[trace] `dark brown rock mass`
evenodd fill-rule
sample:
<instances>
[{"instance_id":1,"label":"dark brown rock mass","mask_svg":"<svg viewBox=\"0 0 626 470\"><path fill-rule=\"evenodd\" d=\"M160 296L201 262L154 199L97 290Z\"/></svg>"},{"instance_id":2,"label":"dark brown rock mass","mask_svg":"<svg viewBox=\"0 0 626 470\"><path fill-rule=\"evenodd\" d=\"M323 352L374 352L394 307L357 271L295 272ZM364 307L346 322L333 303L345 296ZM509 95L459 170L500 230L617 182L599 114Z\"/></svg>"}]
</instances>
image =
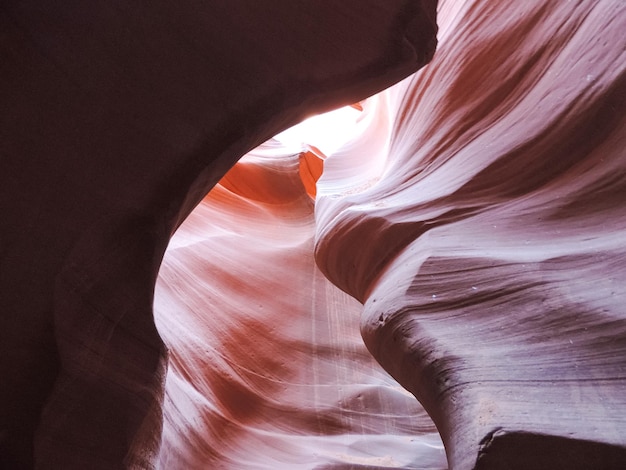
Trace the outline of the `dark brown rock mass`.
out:
<instances>
[{"instance_id":1,"label":"dark brown rock mass","mask_svg":"<svg viewBox=\"0 0 626 470\"><path fill-rule=\"evenodd\" d=\"M0 243L1 319L0 463L9 468L108 469L126 467L152 468L159 446L166 351L154 325L152 312L153 290L162 256L171 234L207 192L244 153L308 114L362 99L411 74L429 60L435 48L435 1L352 1L336 3L317 1L160 1L143 4L115 1L82 2L6 1L0 8L1 53L0 174Z\"/></svg>"}]
</instances>

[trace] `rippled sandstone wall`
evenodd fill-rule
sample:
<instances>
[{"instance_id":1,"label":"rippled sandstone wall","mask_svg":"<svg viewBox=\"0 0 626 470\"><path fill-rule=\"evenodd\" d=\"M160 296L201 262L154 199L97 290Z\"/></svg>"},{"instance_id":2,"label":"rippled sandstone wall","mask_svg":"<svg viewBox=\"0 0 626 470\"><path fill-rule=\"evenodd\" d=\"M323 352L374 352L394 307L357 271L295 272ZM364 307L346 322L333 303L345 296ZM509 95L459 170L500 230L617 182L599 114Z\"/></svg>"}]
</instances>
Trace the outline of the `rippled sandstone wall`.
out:
<instances>
[{"instance_id":1,"label":"rippled sandstone wall","mask_svg":"<svg viewBox=\"0 0 626 470\"><path fill-rule=\"evenodd\" d=\"M161 267L155 295L155 317L159 331L170 352L164 407L164 431L158 467L170 470L217 468L248 470L267 468L302 469L388 468L447 469L445 454L435 427L417 401L384 372L367 351L360 337L358 323L362 305L331 284L317 269L313 259L314 203L301 179L302 157L272 140L244 157L197 207L173 237Z\"/></svg>"},{"instance_id":2,"label":"rippled sandstone wall","mask_svg":"<svg viewBox=\"0 0 626 470\"><path fill-rule=\"evenodd\" d=\"M621 468L626 460L626 118L624 102L626 87L626 3L603 0L578 2L440 1L438 52L429 66L387 92L386 125L373 127L377 142L356 140L326 161L324 174L318 183L316 261L331 281L365 304L360 327L368 348L381 365L422 402L442 433L451 469Z\"/></svg>"},{"instance_id":3,"label":"rippled sandstone wall","mask_svg":"<svg viewBox=\"0 0 626 470\"><path fill-rule=\"evenodd\" d=\"M0 7L2 62L0 229L0 353L0 467L15 468L251 468L442 468L440 445L422 409L370 362L356 336L355 316L361 307L328 283L313 264L313 233L316 229L315 260L327 278L365 304L360 330L371 354L426 407L442 436L451 468L622 468L626 443L625 204L624 54L626 10L621 0L530 2L440 1L438 16L440 48L429 68L363 104L365 131L324 163L313 220L312 179L302 178L303 161L318 162L310 153L293 158L270 145L237 166L210 197L202 198L241 155L310 112L360 100L415 71L433 54L433 2L383 1L333 2L235 2L158 2L144 9L121 2L9 2ZM178 232L161 267L161 258L172 233L199 202L199 208Z\"/></svg>"}]
</instances>

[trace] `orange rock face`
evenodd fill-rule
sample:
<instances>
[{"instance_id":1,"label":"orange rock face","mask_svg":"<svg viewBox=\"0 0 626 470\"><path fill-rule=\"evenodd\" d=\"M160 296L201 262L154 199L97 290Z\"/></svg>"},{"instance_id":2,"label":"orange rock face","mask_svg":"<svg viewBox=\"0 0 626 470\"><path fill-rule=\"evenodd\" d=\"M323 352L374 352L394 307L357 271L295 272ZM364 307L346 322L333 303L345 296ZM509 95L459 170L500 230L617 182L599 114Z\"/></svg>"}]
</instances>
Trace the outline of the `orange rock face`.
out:
<instances>
[{"instance_id":1,"label":"orange rock face","mask_svg":"<svg viewBox=\"0 0 626 470\"><path fill-rule=\"evenodd\" d=\"M361 305L334 286L318 270L313 260L314 202L307 193L302 170L307 160L271 141L242 159L200 204L175 234L163 262L156 290L155 311L157 326L171 353L164 406L164 432L159 467L168 469L223 468L243 469L276 468L331 468L355 466L410 468L446 468L445 454L436 429L419 404L377 365L361 341L358 324Z\"/></svg>"}]
</instances>

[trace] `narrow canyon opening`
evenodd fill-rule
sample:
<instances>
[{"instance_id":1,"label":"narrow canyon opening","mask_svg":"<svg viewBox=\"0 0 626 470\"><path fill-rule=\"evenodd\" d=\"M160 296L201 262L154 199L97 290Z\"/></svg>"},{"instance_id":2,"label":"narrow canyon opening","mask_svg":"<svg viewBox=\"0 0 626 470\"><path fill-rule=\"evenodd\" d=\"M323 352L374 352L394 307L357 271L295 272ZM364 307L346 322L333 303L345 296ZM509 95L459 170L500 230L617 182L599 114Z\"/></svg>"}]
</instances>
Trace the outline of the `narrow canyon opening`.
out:
<instances>
[{"instance_id":1,"label":"narrow canyon opening","mask_svg":"<svg viewBox=\"0 0 626 470\"><path fill-rule=\"evenodd\" d=\"M241 470L267 468L400 468L447 469L444 447L431 420L417 401L376 363L365 347L358 331L362 305L330 283L318 269L314 260L314 189L322 168L313 166L335 156L342 146L363 138L364 132L375 132L375 115L386 98L374 96L362 104L315 116L284 132L247 154L210 192L176 232L165 255L155 293L155 321L170 354L164 405L164 431L159 462L163 468L236 468Z\"/></svg>"}]
</instances>

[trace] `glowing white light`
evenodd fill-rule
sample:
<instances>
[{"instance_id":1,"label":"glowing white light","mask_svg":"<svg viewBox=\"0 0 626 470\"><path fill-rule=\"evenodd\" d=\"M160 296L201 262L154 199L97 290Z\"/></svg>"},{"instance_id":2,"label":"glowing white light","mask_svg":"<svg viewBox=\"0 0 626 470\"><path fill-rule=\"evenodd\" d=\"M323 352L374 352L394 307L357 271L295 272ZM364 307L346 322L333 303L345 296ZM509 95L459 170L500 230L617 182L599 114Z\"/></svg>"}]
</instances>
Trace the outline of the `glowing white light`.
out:
<instances>
[{"instance_id":1,"label":"glowing white light","mask_svg":"<svg viewBox=\"0 0 626 470\"><path fill-rule=\"evenodd\" d=\"M314 116L286 130L275 136L284 146L298 151L307 145L312 145L320 150L328 157L355 135L357 131L357 121L361 112L353 107L347 106L330 112Z\"/></svg>"}]
</instances>

